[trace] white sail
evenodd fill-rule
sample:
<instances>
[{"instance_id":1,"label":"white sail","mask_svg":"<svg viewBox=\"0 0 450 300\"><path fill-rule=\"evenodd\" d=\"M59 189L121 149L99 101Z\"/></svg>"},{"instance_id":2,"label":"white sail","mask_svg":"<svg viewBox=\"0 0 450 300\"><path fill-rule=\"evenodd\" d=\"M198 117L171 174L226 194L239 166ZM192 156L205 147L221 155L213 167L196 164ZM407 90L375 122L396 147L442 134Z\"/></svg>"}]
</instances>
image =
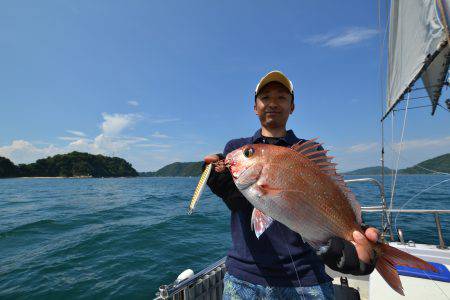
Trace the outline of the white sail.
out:
<instances>
[{"instance_id":1,"label":"white sail","mask_svg":"<svg viewBox=\"0 0 450 300\"><path fill-rule=\"evenodd\" d=\"M444 53L437 55L442 51L448 54L446 43L447 39L446 31L438 16L438 6L436 0L391 0L391 6L390 19L389 42L388 80L387 85L387 113L402 99L402 97L411 85L422 75L426 87L428 87L428 92L432 97L432 101L437 101L439 97L443 81L442 74L446 73L448 65L447 63L448 57ZM442 1L447 11L449 11L449 1ZM431 61L437 57L438 59L433 62Z\"/></svg>"},{"instance_id":2,"label":"white sail","mask_svg":"<svg viewBox=\"0 0 450 300\"><path fill-rule=\"evenodd\" d=\"M446 46L436 57L423 73L421 77L422 77L423 83L426 88L427 92L432 104L432 114L434 114L441 92L443 84L445 81L450 60L449 61L450 51L450 47Z\"/></svg>"}]
</instances>

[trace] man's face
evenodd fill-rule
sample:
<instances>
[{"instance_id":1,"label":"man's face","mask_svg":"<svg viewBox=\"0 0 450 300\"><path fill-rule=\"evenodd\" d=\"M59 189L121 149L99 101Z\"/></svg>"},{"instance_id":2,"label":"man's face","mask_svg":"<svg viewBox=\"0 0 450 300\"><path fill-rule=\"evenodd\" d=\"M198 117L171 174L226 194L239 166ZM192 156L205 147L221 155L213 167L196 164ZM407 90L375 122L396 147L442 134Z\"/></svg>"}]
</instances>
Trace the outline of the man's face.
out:
<instances>
[{"instance_id":1,"label":"man's face","mask_svg":"<svg viewBox=\"0 0 450 300\"><path fill-rule=\"evenodd\" d=\"M280 83L276 82L271 82L264 86L257 96L256 101L254 106L254 110L259 119L262 126L268 128L276 128L285 127L289 116L293 112L294 108L293 98L286 87Z\"/></svg>"}]
</instances>

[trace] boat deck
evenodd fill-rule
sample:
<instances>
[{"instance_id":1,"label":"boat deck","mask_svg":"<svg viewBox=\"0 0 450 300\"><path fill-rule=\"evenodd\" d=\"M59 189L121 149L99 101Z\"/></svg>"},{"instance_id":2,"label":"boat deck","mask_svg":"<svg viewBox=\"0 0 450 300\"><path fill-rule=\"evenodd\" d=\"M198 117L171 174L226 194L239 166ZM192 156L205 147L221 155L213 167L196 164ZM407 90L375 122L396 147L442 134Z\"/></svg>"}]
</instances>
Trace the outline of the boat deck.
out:
<instances>
[{"instance_id":1,"label":"boat deck","mask_svg":"<svg viewBox=\"0 0 450 300\"><path fill-rule=\"evenodd\" d=\"M378 300L379 299L437 299L450 299L450 282L445 282L434 280L405 276L400 276L406 297L400 295L390 288L381 276L376 270L369 276L357 276L339 273L332 270L327 267L327 273L334 278L333 284L341 285L341 277L347 278L349 286L358 290L362 299ZM401 244L393 241L390 245L428 261L440 263L445 265L450 271L450 250L446 249L440 249L434 245L410 243L406 244Z\"/></svg>"}]
</instances>

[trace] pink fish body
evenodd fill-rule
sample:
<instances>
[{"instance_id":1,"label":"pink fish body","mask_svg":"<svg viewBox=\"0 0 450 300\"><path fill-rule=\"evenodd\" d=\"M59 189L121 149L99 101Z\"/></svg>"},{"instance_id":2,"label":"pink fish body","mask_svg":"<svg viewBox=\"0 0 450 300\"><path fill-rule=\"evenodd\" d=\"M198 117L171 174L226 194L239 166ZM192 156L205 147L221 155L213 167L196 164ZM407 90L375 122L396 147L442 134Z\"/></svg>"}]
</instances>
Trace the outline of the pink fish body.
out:
<instances>
[{"instance_id":1,"label":"pink fish body","mask_svg":"<svg viewBox=\"0 0 450 300\"><path fill-rule=\"evenodd\" d=\"M352 242L354 230L362 232L361 226L361 208L354 195L345 184L343 178L336 173L335 164L331 163L331 158L325 155L326 151L316 151L318 145L312 140L302 144L298 144L290 148L271 145L259 144L243 146L227 155L226 161L237 187L245 197L255 208L252 215L252 226L258 238L271 224L273 218L301 235L304 240L316 248L325 243L333 236L337 236ZM403 295L403 289L394 265L399 264L419 268L425 270L436 270L433 266L418 258L382 243L373 243L373 248L377 253L379 258L375 267L392 288Z\"/></svg>"}]
</instances>

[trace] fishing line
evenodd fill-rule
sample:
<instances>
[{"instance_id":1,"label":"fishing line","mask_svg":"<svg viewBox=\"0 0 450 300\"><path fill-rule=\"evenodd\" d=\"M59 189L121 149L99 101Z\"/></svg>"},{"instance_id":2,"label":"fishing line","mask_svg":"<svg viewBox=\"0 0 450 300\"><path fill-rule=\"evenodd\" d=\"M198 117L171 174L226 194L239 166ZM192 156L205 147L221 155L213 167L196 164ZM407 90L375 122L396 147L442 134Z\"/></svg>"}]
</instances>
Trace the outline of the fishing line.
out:
<instances>
[{"instance_id":1,"label":"fishing line","mask_svg":"<svg viewBox=\"0 0 450 300\"><path fill-rule=\"evenodd\" d=\"M304 294L299 276L298 275L297 269L294 262L293 257L292 257L290 249L286 239L284 233L281 229L281 228L278 221L277 223L276 223L279 229L282 234L281 234L283 238L285 244L287 248L291 261L292 264L294 268L298 282L301 292L301 298L304 299L305 299Z\"/></svg>"},{"instance_id":2,"label":"fishing line","mask_svg":"<svg viewBox=\"0 0 450 300\"><path fill-rule=\"evenodd\" d=\"M423 273L424 274L428 277L428 279L432 281L444 295L447 299L450 299L450 298L438 284L423 270L421 270Z\"/></svg>"}]
</instances>

